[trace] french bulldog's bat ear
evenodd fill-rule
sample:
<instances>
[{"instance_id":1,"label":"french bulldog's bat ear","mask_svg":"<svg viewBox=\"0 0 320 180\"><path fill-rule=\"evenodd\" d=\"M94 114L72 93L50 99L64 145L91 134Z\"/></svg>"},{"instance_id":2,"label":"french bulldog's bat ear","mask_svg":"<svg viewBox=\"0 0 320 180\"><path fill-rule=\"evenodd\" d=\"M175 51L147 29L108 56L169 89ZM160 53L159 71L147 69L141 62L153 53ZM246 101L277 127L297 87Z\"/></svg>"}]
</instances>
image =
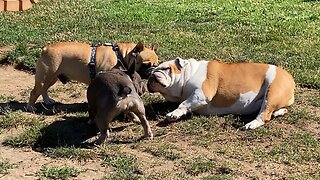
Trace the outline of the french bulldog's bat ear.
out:
<instances>
[{"instance_id":1,"label":"french bulldog's bat ear","mask_svg":"<svg viewBox=\"0 0 320 180\"><path fill-rule=\"evenodd\" d=\"M132 52L135 53L139 53L144 50L144 43L142 42L138 42L136 46L135 47Z\"/></svg>"},{"instance_id":2,"label":"french bulldog's bat ear","mask_svg":"<svg viewBox=\"0 0 320 180\"><path fill-rule=\"evenodd\" d=\"M181 69L187 65L188 63L188 61L183 59L179 57L177 57L175 61L175 65L180 69Z\"/></svg>"},{"instance_id":3,"label":"french bulldog's bat ear","mask_svg":"<svg viewBox=\"0 0 320 180\"><path fill-rule=\"evenodd\" d=\"M159 44L158 43L154 43L151 45L151 49L155 52L157 52L159 48Z\"/></svg>"}]
</instances>

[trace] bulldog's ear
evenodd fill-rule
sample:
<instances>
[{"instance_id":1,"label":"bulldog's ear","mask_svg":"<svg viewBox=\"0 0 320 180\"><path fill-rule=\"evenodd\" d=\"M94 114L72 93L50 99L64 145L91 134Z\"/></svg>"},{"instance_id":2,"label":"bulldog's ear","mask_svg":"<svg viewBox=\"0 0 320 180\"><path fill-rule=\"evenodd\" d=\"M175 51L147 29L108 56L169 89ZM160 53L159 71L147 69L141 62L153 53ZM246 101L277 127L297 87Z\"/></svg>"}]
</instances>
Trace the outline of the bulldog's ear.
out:
<instances>
[{"instance_id":1,"label":"bulldog's ear","mask_svg":"<svg viewBox=\"0 0 320 180\"><path fill-rule=\"evenodd\" d=\"M155 52L157 52L159 48L159 44L158 43L154 43L151 45L151 49Z\"/></svg>"},{"instance_id":2,"label":"bulldog's ear","mask_svg":"<svg viewBox=\"0 0 320 180\"><path fill-rule=\"evenodd\" d=\"M179 57L177 57L175 61L175 64L180 70L188 64L188 61L183 59Z\"/></svg>"}]
</instances>

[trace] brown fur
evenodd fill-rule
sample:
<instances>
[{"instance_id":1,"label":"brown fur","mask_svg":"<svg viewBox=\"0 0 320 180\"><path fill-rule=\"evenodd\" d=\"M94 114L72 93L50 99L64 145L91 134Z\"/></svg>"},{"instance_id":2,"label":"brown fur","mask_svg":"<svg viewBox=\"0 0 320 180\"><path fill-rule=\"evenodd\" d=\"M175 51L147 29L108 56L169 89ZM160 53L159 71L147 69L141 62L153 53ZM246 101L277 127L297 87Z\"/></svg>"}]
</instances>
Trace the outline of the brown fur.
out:
<instances>
[{"instance_id":1,"label":"brown fur","mask_svg":"<svg viewBox=\"0 0 320 180\"><path fill-rule=\"evenodd\" d=\"M36 64L35 86L33 90L31 91L28 106L28 110L32 110L35 102L40 95L48 99L47 90L51 86L59 79L61 79L65 82L69 80L73 80L89 84L90 80L88 65L91 55L91 46L85 43L71 42L59 42L46 46L43 50L41 56ZM150 66L154 66L158 65L158 58L156 54L157 47L152 47L152 49L146 48L141 42L137 44L133 43L118 43L119 51L123 58L123 64L128 67L134 61L136 61L136 70L141 74L146 73L140 71L142 64L147 64ZM117 57L111 46L99 46L96 50L96 72L109 70L112 68L117 66Z\"/></svg>"},{"instance_id":2,"label":"brown fur","mask_svg":"<svg viewBox=\"0 0 320 180\"><path fill-rule=\"evenodd\" d=\"M203 83L202 88L204 93L211 101L214 107L228 107L230 106L239 99L239 93L243 93L251 91L258 93L260 88L263 83L265 76L266 71L268 70L268 64L248 63L235 63L231 64L214 61L210 61L208 64L207 80ZM242 77L240 78L234 78L236 77ZM212 88L217 88L213 90ZM252 69L252 71L249 70ZM254 73L254 75L251 74Z\"/></svg>"}]
</instances>

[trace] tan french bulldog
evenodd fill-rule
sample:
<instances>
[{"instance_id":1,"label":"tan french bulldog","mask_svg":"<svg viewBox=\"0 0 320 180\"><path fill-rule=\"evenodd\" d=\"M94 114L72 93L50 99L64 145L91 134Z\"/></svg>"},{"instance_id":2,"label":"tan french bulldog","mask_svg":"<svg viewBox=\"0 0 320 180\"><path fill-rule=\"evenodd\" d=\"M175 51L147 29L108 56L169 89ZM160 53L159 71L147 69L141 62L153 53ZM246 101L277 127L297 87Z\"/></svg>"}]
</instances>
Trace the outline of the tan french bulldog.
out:
<instances>
[{"instance_id":1,"label":"tan french bulldog","mask_svg":"<svg viewBox=\"0 0 320 180\"><path fill-rule=\"evenodd\" d=\"M87 91L87 95L89 115L90 120L93 120L99 129L101 133L99 137L94 143L99 144L104 143L109 136L109 131L110 127L109 125L113 118L121 113L124 113L134 121L140 121L143 127L144 131L144 137L150 139L154 138L149 124L146 118L145 114L145 110L143 102L140 96L143 93L144 85L138 73L135 72L134 63L129 70L125 71L118 69L114 69L104 72L98 73L96 77L90 84Z\"/></svg>"},{"instance_id":2,"label":"tan french bulldog","mask_svg":"<svg viewBox=\"0 0 320 180\"><path fill-rule=\"evenodd\" d=\"M56 102L48 96L47 90L59 79L64 83L70 80L78 81L87 84L91 82L89 69L88 65L91 58L92 48L89 44L74 42L59 42L48 45L44 47L41 56L36 64L35 86L31 92L27 108L30 111L34 110L34 105L38 97L42 95L45 104L53 104ZM156 53L159 45L153 45L152 48L146 48L142 42L136 43L117 43L119 55L123 56L123 62L119 63L127 67L134 61L136 62L136 71L144 77L146 72L149 67L158 66L158 57ZM119 67L116 53L111 46L97 46L95 53L95 68L96 72L109 70L114 67L120 68Z\"/></svg>"},{"instance_id":3,"label":"tan french bulldog","mask_svg":"<svg viewBox=\"0 0 320 180\"><path fill-rule=\"evenodd\" d=\"M153 70L148 80L148 90L151 92L159 92L164 96L166 100L174 102L181 102L178 108L166 115L167 120L177 120L183 115L189 112L195 112L204 115L219 115L232 114L249 115L258 112L257 117L252 121L246 124L242 129L255 129L269 121L272 115L277 116L283 115L289 111L285 108L294 103L294 95L295 83L293 77L286 71L279 67L272 65L257 63L226 63L218 61L198 61L194 59L184 59L178 58L176 59L162 63Z\"/></svg>"}]
</instances>

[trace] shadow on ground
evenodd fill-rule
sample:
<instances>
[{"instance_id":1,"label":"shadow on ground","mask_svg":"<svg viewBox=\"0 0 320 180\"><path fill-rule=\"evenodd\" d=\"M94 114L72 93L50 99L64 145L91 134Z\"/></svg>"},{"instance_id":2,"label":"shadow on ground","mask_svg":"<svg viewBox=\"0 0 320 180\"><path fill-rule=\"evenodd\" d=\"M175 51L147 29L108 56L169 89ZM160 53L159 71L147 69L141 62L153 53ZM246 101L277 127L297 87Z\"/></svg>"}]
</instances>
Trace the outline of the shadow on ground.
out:
<instances>
[{"instance_id":1,"label":"shadow on ground","mask_svg":"<svg viewBox=\"0 0 320 180\"><path fill-rule=\"evenodd\" d=\"M70 113L75 112L86 112L87 110L87 103L77 103L67 104L57 103L51 106L45 105L41 103L34 104L36 109L34 112L35 114L48 115L46 116L54 115L61 112L66 112ZM27 104L28 103L15 101L11 101L7 103L0 103L0 108L3 109L9 109L13 111L17 111L19 110L23 111L27 111L26 106L27 108ZM0 113L1 115L1 111Z\"/></svg>"},{"instance_id":2,"label":"shadow on ground","mask_svg":"<svg viewBox=\"0 0 320 180\"><path fill-rule=\"evenodd\" d=\"M81 147L83 142L97 135L97 130L95 125L90 125L87 123L88 119L87 117L72 117L64 116L62 120L56 121L41 129L41 136L37 140L34 145L34 149L37 151L41 151L46 148L51 147Z\"/></svg>"}]
</instances>

